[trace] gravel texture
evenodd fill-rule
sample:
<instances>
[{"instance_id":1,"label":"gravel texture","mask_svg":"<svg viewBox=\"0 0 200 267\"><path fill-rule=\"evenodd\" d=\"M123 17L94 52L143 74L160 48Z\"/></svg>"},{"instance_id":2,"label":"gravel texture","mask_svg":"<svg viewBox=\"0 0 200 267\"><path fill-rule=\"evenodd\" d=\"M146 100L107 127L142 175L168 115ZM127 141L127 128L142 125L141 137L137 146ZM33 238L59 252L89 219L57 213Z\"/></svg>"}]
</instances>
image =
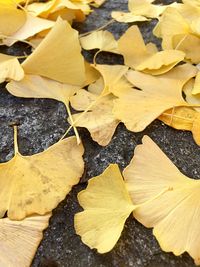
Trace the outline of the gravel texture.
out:
<instances>
[{"instance_id":1,"label":"gravel texture","mask_svg":"<svg viewBox=\"0 0 200 267\"><path fill-rule=\"evenodd\" d=\"M109 145L105 147L101 147L91 139L89 134L85 129L80 129L80 133L85 147L85 172L79 185L75 186L71 192L63 202L54 210L49 227L44 234L44 238L39 247L32 264L32 267L69 267L164 267L194 267L193 260L186 254L180 257L176 257L172 254L162 252L157 242L153 236L151 229L147 229L140 224L131 216L127 221L121 237L114 249L110 252L102 255L98 254L95 250L91 250L81 242L80 238L75 233L73 225L73 218L75 213L82 209L77 202L77 193L85 187L88 179L99 174L111 163L118 163L122 171L127 166L131 159L136 145L140 143L144 134L149 135L162 149L181 171L185 174L191 177L200 178L200 149L194 142L190 132L177 131L165 125L158 121L155 121L143 132L135 134L127 131L123 124L119 124L113 139ZM12 158L13 154L13 131L9 124L11 122L19 122L19 142L20 152L25 155L29 155L40 152L47 148L58 140L69 126L65 119L67 115L64 105L53 100L35 99L22 99L11 96L5 89L5 84L1 84L0 91L0 162L5 162ZM112 10L127 10L127 1L123 0L108 0L103 6L92 13L84 24L76 24L73 26L83 33L94 29L104 24L111 19L110 14ZM147 23L138 23L141 29L146 42L152 41L156 42L159 48L160 42L153 37L152 33L152 29L156 22L155 20ZM122 57L113 55L108 53L101 53L97 59L97 63L103 63L116 64L123 63ZM23 52L30 53L29 48L23 44L17 44L10 48L1 47L0 52L17 55L23 55ZM128 28L128 24L114 23L107 28L118 38ZM91 61L94 52L89 53L85 52L85 57ZM174 1L156 1L160 3L170 3Z\"/></svg>"}]
</instances>

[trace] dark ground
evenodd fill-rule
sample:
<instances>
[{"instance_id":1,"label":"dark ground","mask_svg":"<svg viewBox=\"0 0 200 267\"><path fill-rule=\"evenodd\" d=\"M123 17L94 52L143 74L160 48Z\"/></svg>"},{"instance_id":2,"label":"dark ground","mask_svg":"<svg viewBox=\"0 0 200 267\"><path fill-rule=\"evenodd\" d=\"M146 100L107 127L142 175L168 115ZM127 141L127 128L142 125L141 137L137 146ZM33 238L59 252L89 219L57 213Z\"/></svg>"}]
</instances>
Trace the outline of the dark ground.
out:
<instances>
[{"instance_id":1,"label":"dark ground","mask_svg":"<svg viewBox=\"0 0 200 267\"><path fill-rule=\"evenodd\" d=\"M135 146L141 142L141 138L145 134L149 135L162 149L183 173L191 177L200 178L200 149L194 142L190 132L177 131L165 125L158 121L154 121L144 132L135 134L127 131L122 124L119 125L112 141L107 147L101 147L91 140L87 130L79 129L86 151L84 156L86 164L85 172L80 184L76 186L68 196L54 211L51 219L49 228L44 232L44 238L39 247L31 267L53 267L57 266L62 267L121 267L194 267L193 260L186 254L180 257L176 257L172 254L162 252L157 242L152 234L152 230L144 227L131 217L128 220L122 235L119 241L113 250L109 253L101 255L90 249L82 243L79 237L75 233L73 225L73 218L75 213L81 210L77 202L77 192L85 188L87 180L92 177L98 175L111 163L118 163L122 169L127 166L132 156ZM7 93L3 84L0 91L0 162L8 161L13 156L13 135L12 128L8 126L9 122L14 121L20 121L19 134L19 143L21 154L28 155L36 153L45 149L57 141L65 131L68 126L66 119L66 113L64 105L53 100L21 99L14 97ZM113 10L126 10L127 6L127 1L123 0L107 0L106 4L89 16L87 22L83 25L74 25L82 32L86 32L102 25L110 19L110 12ZM108 54L102 54L98 56L97 62L115 64L124 62L121 57ZM146 41L156 41L151 32L155 20L150 23L141 23L139 24ZM20 55L27 49L26 45L18 44L11 48L0 48L0 52L11 54ZM118 37L125 31L128 25L115 23L108 28ZM86 58L91 59L93 53L86 53ZM159 1L164 3L173 1Z\"/></svg>"}]
</instances>

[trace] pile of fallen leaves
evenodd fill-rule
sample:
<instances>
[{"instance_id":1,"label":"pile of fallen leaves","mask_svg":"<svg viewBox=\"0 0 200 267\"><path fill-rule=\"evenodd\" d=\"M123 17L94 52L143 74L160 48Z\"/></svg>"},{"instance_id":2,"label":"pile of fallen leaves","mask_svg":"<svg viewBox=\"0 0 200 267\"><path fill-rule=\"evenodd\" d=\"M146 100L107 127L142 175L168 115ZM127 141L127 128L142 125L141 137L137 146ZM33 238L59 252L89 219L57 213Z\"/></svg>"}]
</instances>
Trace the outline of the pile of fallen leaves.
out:
<instances>
[{"instance_id":1,"label":"pile of fallen leaves","mask_svg":"<svg viewBox=\"0 0 200 267\"><path fill-rule=\"evenodd\" d=\"M158 23L153 31L155 36L162 39L162 51L158 50L154 43L145 44L138 27L133 24L117 41L111 33L102 28L81 35L70 26L75 21L83 22L85 18L92 10L92 6L99 7L104 0L52 0L44 2L13 0L0 0L0 44L10 46L19 41L27 43L32 49L32 54L16 57L0 53L0 82L7 82L6 89L14 96L26 98L50 98L64 103L68 116L68 120L71 125L59 141L44 152L30 156L23 156L18 149L17 134L17 126L14 126L14 157L8 162L0 164L0 266L29 266L51 215L51 211L66 197L73 185L77 184L84 171L84 162L82 157L84 150L77 127L85 127L90 132L92 139L102 146L106 146L111 140L117 126L122 121L131 132L142 132L155 118L176 129L192 131L195 142L200 146L200 29L200 0L183 0L183 3L174 3L170 5L154 5L152 0L129 0L129 12L112 12L113 20L126 23L157 19ZM116 164L111 165L100 175L91 179L86 189L78 194L79 203L85 210L76 214L74 223L76 231L90 248L96 248L100 254L110 251L118 241L126 220L130 213L143 225L153 228L153 232L163 250L178 255L188 251L196 264L200 264L200 246L199 223L200 216L199 191L200 181L188 178L181 173L149 137L144 136L142 144L136 147L133 158L122 174ZM124 65L96 65L96 56L103 51L118 54L124 56ZM86 50L97 49L93 64L87 63L81 52L82 48ZM65 138L73 127L75 136ZM72 115L70 105L78 112ZM18 58L25 60L20 65Z\"/></svg>"}]
</instances>

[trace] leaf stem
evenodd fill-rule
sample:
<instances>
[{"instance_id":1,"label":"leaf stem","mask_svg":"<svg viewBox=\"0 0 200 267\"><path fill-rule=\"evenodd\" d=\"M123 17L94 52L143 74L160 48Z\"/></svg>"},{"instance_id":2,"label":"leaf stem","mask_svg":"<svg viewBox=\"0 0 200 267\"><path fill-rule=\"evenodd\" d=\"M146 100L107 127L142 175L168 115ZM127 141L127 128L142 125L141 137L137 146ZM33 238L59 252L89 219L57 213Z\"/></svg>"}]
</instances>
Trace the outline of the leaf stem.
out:
<instances>
[{"instance_id":1,"label":"leaf stem","mask_svg":"<svg viewBox=\"0 0 200 267\"><path fill-rule=\"evenodd\" d=\"M14 152L15 156L19 153L18 142L17 138L18 134L18 130L17 125L14 125L13 129L14 131Z\"/></svg>"}]
</instances>

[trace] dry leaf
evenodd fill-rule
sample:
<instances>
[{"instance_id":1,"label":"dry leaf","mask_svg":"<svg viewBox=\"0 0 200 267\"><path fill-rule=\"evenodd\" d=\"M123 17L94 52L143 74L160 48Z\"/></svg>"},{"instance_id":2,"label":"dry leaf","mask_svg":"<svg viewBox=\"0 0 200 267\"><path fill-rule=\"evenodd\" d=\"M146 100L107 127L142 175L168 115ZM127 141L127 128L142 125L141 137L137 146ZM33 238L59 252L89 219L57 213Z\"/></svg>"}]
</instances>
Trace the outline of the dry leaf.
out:
<instances>
[{"instance_id":1,"label":"dry leaf","mask_svg":"<svg viewBox=\"0 0 200 267\"><path fill-rule=\"evenodd\" d=\"M199 71L196 76L193 89L192 92L193 96L194 95L200 94L200 71Z\"/></svg>"},{"instance_id":2,"label":"dry leaf","mask_svg":"<svg viewBox=\"0 0 200 267\"><path fill-rule=\"evenodd\" d=\"M165 73L171 69L177 64L184 59L185 53L181 51L174 50L156 51L155 46L153 51L148 48L150 47L145 45L143 38L138 27L136 26L131 26L125 33L118 41L118 49L120 53L124 56L125 62L126 65L136 70L142 71L154 75L159 75Z\"/></svg>"},{"instance_id":3,"label":"dry leaf","mask_svg":"<svg viewBox=\"0 0 200 267\"><path fill-rule=\"evenodd\" d=\"M69 192L73 185L77 184L84 170L84 163L82 158L83 150L82 144L78 146L75 137L70 137L55 144L45 151L41 153L31 156L23 156L19 153L17 148L16 137L15 138L15 156L8 162L0 164L0 184L1 188L0 197L1 204L0 211L0 217L2 218L6 212L9 218L15 220L20 220L30 215L35 214L43 215L56 207L60 201L62 201Z\"/></svg>"},{"instance_id":4,"label":"dry leaf","mask_svg":"<svg viewBox=\"0 0 200 267\"><path fill-rule=\"evenodd\" d=\"M63 102L67 106L69 102L69 98L77 92L80 88L79 86L75 86L58 82L50 79L35 75L25 75L24 79L18 82L12 81L6 85L7 90L13 95L18 97L29 98L48 98L57 100Z\"/></svg>"},{"instance_id":5,"label":"dry leaf","mask_svg":"<svg viewBox=\"0 0 200 267\"><path fill-rule=\"evenodd\" d=\"M199 107L195 107L195 105L199 105L200 106L200 96L199 94L193 95L192 93L194 89L195 80L193 79L189 80L185 85L184 84L183 91L186 97L186 100L189 104L194 105L194 109L198 111L199 113L200 111L200 107L198 108Z\"/></svg>"},{"instance_id":6,"label":"dry leaf","mask_svg":"<svg viewBox=\"0 0 200 267\"><path fill-rule=\"evenodd\" d=\"M138 146L135 151L135 154L129 166L125 169L124 174L128 190L130 192L133 203L140 205L134 212L136 219L147 227L152 227L154 228L153 232L157 239L162 249L167 252L172 252L176 255L180 255L186 251L194 258L196 264L200 264L200 246L199 223L200 216L199 205L199 183L200 181L191 179L182 174L176 167L150 138L146 136L143 139L143 144Z\"/></svg>"},{"instance_id":7,"label":"dry leaf","mask_svg":"<svg viewBox=\"0 0 200 267\"><path fill-rule=\"evenodd\" d=\"M23 26L26 21L26 14L23 10L17 9L18 8L14 5L9 5L9 4L5 2L5 4L1 2L0 3L0 39L3 38L5 37L3 36L10 36L16 32Z\"/></svg>"},{"instance_id":8,"label":"dry leaf","mask_svg":"<svg viewBox=\"0 0 200 267\"><path fill-rule=\"evenodd\" d=\"M3 54L0 53L0 83L4 82L7 79L11 79L16 81L20 81L24 76L24 72L19 62L16 57Z\"/></svg>"},{"instance_id":9,"label":"dry leaf","mask_svg":"<svg viewBox=\"0 0 200 267\"><path fill-rule=\"evenodd\" d=\"M114 53L118 53L118 44L113 35L109 31L105 31L101 30L103 31L95 31L88 35L80 38L81 46L86 50L98 49L101 51L105 51Z\"/></svg>"},{"instance_id":10,"label":"dry leaf","mask_svg":"<svg viewBox=\"0 0 200 267\"><path fill-rule=\"evenodd\" d=\"M102 96L105 95L112 93L116 90L121 90L124 88L129 88L130 86L130 85L124 77L128 70L128 67L127 67L123 65L96 65L95 68L102 75L104 83L104 88L101 93Z\"/></svg>"},{"instance_id":11,"label":"dry leaf","mask_svg":"<svg viewBox=\"0 0 200 267\"><path fill-rule=\"evenodd\" d=\"M140 89L132 88L127 89L123 90L115 90L114 94L120 98L115 101L114 106L113 113L117 118L123 122L130 131L138 132L142 131L154 120L158 117L166 110L173 107L178 106L186 106L188 105L184 100L182 96L182 88L185 83L191 78L195 76L197 71L196 68L189 64L184 64L173 69L167 73L156 77L151 75L142 73L135 71L129 71L127 75L128 80L136 87Z\"/></svg>"},{"instance_id":12,"label":"dry leaf","mask_svg":"<svg viewBox=\"0 0 200 267\"><path fill-rule=\"evenodd\" d=\"M29 217L21 221L12 221L7 218L3 219L0 219L0 248L1 252L0 259L0 266L19 267L28 267L30 266L39 244L42 239L43 235L43 230L48 227L48 222L51 215L52 214L48 214L43 216L37 216Z\"/></svg>"},{"instance_id":13,"label":"dry leaf","mask_svg":"<svg viewBox=\"0 0 200 267\"><path fill-rule=\"evenodd\" d=\"M53 27L55 23L51 21L35 17L27 13L27 17L26 21L22 27L16 32L9 37L4 39L3 39L2 43L5 45L10 46L14 44L14 43L18 41L22 41L26 40L31 37L39 33L40 32Z\"/></svg>"},{"instance_id":14,"label":"dry leaf","mask_svg":"<svg viewBox=\"0 0 200 267\"><path fill-rule=\"evenodd\" d=\"M102 174L89 180L88 186L86 189L79 193L78 198L80 204L85 210L75 215L75 225L76 233L81 236L83 242L91 248L96 248L99 253L105 253L109 251L114 247L120 236L126 220L134 208L133 204L127 191L119 169L116 164L111 164Z\"/></svg>"},{"instance_id":15,"label":"dry leaf","mask_svg":"<svg viewBox=\"0 0 200 267\"><path fill-rule=\"evenodd\" d=\"M88 129L91 135L92 139L98 143L99 145L106 146L111 140L116 128L120 121L116 119L112 113L114 96L110 94L99 99L99 95L85 90L79 90L75 96L71 97L70 102L73 108L80 111L83 111L89 107L87 106L92 106L87 113L84 112L73 115L72 118L74 122L77 120L79 121L73 125L77 127L84 127ZM101 90L102 89L103 82L100 86ZM80 116L83 116L79 119ZM92 107L93 102L94 104Z\"/></svg>"},{"instance_id":16,"label":"dry leaf","mask_svg":"<svg viewBox=\"0 0 200 267\"><path fill-rule=\"evenodd\" d=\"M74 85L82 85L85 81L85 68L83 56L81 54L81 49L78 38L78 32L72 28L68 23L59 18L51 30L45 38L28 58L23 62L22 66L26 74L31 74L43 76L57 81Z\"/></svg>"},{"instance_id":17,"label":"dry leaf","mask_svg":"<svg viewBox=\"0 0 200 267\"><path fill-rule=\"evenodd\" d=\"M155 1L153 0L129 0L128 4L128 8L130 12L120 12L116 11L111 14L113 18L119 22L129 23L132 22L146 21L152 18L159 18L159 17L164 11L168 6L157 5L151 4ZM172 6L176 6L177 4L178 3L173 3Z\"/></svg>"},{"instance_id":18,"label":"dry leaf","mask_svg":"<svg viewBox=\"0 0 200 267\"><path fill-rule=\"evenodd\" d=\"M193 109L194 108L186 107L176 107L178 108L171 109L164 112L164 113L158 118L166 124L176 129L181 130L187 130L192 132L194 140L198 144L196 145L200 145L200 113Z\"/></svg>"}]
</instances>

